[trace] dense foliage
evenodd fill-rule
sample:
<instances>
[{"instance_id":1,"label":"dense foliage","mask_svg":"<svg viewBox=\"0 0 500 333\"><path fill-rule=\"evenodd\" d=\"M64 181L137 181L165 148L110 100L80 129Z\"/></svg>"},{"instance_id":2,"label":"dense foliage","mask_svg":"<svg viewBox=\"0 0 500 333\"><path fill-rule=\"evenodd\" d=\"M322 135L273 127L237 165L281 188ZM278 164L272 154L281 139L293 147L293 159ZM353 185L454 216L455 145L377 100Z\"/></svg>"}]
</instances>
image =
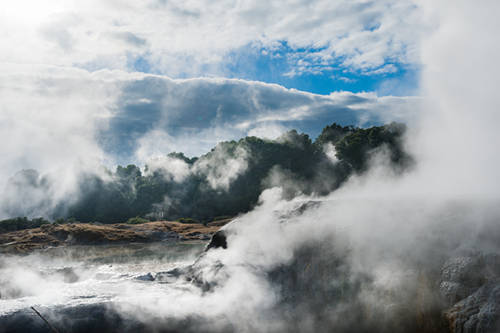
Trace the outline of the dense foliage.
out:
<instances>
[{"instance_id":1,"label":"dense foliage","mask_svg":"<svg viewBox=\"0 0 500 333\"><path fill-rule=\"evenodd\" d=\"M26 217L16 217L18 218L7 219L0 221L0 233L20 230L40 227L41 225L50 223L49 221L42 218L29 219Z\"/></svg>"},{"instance_id":2,"label":"dense foliage","mask_svg":"<svg viewBox=\"0 0 500 333\"><path fill-rule=\"evenodd\" d=\"M209 152L198 158L188 158L181 153L170 153L161 162L148 164L142 169L135 165L118 166L114 172L108 170L103 173L86 173L79 178L77 200L69 200L51 204L54 210L44 215L52 218L71 217L79 221L97 221L105 223L118 222L141 223L148 219L181 219L205 222L220 216L233 216L251 209L257 202L260 194L264 189L274 186L282 186L285 195L292 196L298 193L324 195L339 187L351 174L364 172L368 168L370 159L375 152L384 150L386 157L395 170L404 170L412 159L403 151L401 140L405 130L405 125L393 123L388 125L363 129L350 126L346 127L334 124L325 127L314 143L308 135L293 130L274 140L246 137L239 140L220 143ZM21 193L25 198L34 193L50 193L50 176L40 176L33 170L24 170L10 180L8 190L15 194ZM11 203L3 203L4 209L14 216L23 214L29 216L40 207L20 209Z\"/></svg>"}]
</instances>

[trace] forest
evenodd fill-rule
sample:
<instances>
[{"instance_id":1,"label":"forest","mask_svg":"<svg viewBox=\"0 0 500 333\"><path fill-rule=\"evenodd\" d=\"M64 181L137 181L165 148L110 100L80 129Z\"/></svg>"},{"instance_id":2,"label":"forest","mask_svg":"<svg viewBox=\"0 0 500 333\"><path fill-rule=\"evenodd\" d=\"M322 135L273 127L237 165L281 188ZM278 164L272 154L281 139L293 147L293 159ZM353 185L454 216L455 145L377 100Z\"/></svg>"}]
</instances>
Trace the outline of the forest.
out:
<instances>
[{"instance_id":1,"label":"forest","mask_svg":"<svg viewBox=\"0 0 500 333\"><path fill-rule=\"evenodd\" d=\"M335 190L353 174L361 174L369 169L371 159L376 155L386 159L396 173L406 171L414 161L404 150L403 139L406 129L404 124L396 123L366 128L343 126L334 123L325 127L314 141L306 134L292 130L273 140L249 136L236 141L221 142L209 152L199 157L190 158L179 152L173 152L142 167L132 164L111 170L104 168L98 171L79 174L76 191L66 199L55 202L50 198L54 176L49 174L42 175L32 169L20 171L8 180L4 197L13 199L2 201L2 210L7 213L9 218L0 222L0 229L13 230L31 227L52 221L59 223L78 221L107 223L126 222L135 223L148 220L176 220L205 223L213 220L249 211L256 205L263 190L280 185L286 198L301 194L323 196ZM41 211L46 212L43 216L35 215ZM39 199L40 195L46 194L46 198Z\"/></svg>"}]
</instances>

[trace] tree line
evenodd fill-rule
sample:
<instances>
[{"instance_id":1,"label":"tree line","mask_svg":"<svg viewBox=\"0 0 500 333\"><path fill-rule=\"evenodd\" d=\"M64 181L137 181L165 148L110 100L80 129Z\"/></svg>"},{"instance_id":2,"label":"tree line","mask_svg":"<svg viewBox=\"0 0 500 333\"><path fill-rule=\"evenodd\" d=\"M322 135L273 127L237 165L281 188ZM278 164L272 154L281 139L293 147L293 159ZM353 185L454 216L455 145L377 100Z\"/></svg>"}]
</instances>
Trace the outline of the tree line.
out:
<instances>
[{"instance_id":1,"label":"tree line","mask_svg":"<svg viewBox=\"0 0 500 333\"><path fill-rule=\"evenodd\" d=\"M182 153L170 153L166 157L170 164L182 168L182 177L178 176L179 170L169 169L169 165L145 165L142 169L136 165L118 166L114 171L105 170L106 178L98 173L85 173L79 177L77 201L59 203L43 217L54 220L109 223L122 222L132 219L136 221L153 220L176 220L182 218L191 221L207 222L222 216L233 216L250 210L256 205L263 190L278 185L282 187L286 196L292 197L299 193L325 195L336 189L353 174L365 172L369 167L369 162L376 151L384 150L389 164L397 171L402 171L412 164L412 158L404 151L402 141L407 126L399 123L363 128L344 126L334 123L325 127L314 142L307 134L292 130L273 140L249 136L236 141L221 142L208 153L199 157L189 158ZM23 170L10 179L6 189L12 197L27 197L34 192L43 193L51 184L49 177L40 175L34 170ZM4 204L3 211L12 216L30 215L30 211L23 208L18 202ZM45 220L31 220L19 217L17 221L29 226ZM5 227L13 224L13 219L0 222Z\"/></svg>"}]
</instances>

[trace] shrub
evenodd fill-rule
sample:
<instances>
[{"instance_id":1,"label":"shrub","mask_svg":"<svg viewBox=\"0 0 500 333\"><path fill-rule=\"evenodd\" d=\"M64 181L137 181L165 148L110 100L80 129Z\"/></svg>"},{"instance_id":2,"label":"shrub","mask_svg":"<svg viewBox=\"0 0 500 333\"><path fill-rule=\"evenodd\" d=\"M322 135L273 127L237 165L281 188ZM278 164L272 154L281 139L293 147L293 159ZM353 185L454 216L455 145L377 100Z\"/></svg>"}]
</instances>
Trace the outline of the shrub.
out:
<instances>
[{"instance_id":1,"label":"shrub","mask_svg":"<svg viewBox=\"0 0 500 333\"><path fill-rule=\"evenodd\" d=\"M231 216L225 215L221 216L217 216L215 217L210 221L217 221L229 219L231 218Z\"/></svg>"},{"instance_id":2,"label":"shrub","mask_svg":"<svg viewBox=\"0 0 500 333\"><path fill-rule=\"evenodd\" d=\"M180 218L179 217L178 222L190 224L196 224L201 223L197 220L192 218Z\"/></svg>"},{"instance_id":3,"label":"shrub","mask_svg":"<svg viewBox=\"0 0 500 333\"><path fill-rule=\"evenodd\" d=\"M17 217L0 221L0 233L6 232L15 231L40 227L40 226L45 224L49 224L50 222L42 218L35 218L30 220L26 217Z\"/></svg>"},{"instance_id":4,"label":"shrub","mask_svg":"<svg viewBox=\"0 0 500 333\"><path fill-rule=\"evenodd\" d=\"M141 224L150 222L149 220L139 217L131 217L133 218L129 218L126 222L128 224Z\"/></svg>"}]
</instances>

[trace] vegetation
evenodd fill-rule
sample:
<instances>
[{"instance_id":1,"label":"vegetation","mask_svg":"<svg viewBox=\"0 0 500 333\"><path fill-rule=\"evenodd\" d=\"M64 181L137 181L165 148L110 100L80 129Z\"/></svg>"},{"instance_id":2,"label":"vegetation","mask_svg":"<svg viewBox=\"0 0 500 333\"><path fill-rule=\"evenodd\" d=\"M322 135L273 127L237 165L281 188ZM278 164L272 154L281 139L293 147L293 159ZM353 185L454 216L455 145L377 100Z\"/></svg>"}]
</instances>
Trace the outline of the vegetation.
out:
<instances>
[{"instance_id":1,"label":"vegetation","mask_svg":"<svg viewBox=\"0 0 500 333\"><path fill-rule=\"evenodd\" d=\"M171 163L161 166L147 165L142 169L136 165L118 166L114 172L107 169L107 177L91 172L80 177L78 200L52 204L54 208L49 216L54 219L69 216L83 222L97 221L105 223L123 222L132 223L143 223L148 220L177 220L187 223L211 221L222 216L233 216L251 209L255 206L263 189L281 185L286 195L293 196L298 192L308 194L324 195L336 189L353 173L362 173L368 168L371 157L378 151L384 151L389 163L396 170L403 170L411 164L411 158L404 152L401 141L405 130L405 125L393 123L388 125L363 129L350 126L344 127L334 123L325 127L314 143L308 135L292 130L275 140L268 140L255 137L246 137L237 141L221 142L208 153L198 158L189 158L181 153L172 153L166 156L168 163L174 162L181 166L184 173L179 172ZM50 188L50 177L40 176L35 170L29 170L14 176L8 187L14 198L18 192L24 198L30 193L47 193ZM22 225L35 225L43 221L38 219L17 218L0 222L0 229L17 228ZM3 206L3 210L14 216L23 215L30 216L38 207ZM335 147L336 159L332 159L332 154L326 151ZM43 208L49 205L42 200Z\"/></svg>"},{"instance_id":2,"label":"vegetation","mask_svg":"<svg viewBox=\"0 0 500 333\"><path fill-rule=\"evenodd\" d=\"M8 232L40 227L42 225L51 223L49 221L42 218L29 219L26 217L15 217L17 218L7 219L0 221L0 233Z\"/></svg>"},{"instance_id":3,"label":"vegetation","mask_svg":"<svg viewBox=\"0 0 500 333\"><path fill-rule=\"evenodd\" d=\"M335 145L343 138L347 135L354 132L359 131L359 129L357 129L352 126L347 126L343 127L335 123L327 126L323 129L321 134L318 137L315 142L316 145L320 147L328 143Z\"/></svg>"},{"instance_id":4,"label":"vegetation","mask_svg":"<svg viewBox=\"0 0 500 333\"><path fill-rule=\"evenodd\" d=\"M336 155L339 159L347 162L357 171L362 171L366 169L370 154L377 148L384 147L388 150L390 160L393 164L406 166L411 160L409 156L403 151L401 138L407 128L402 124L392 123L388 125L379 127L373 127L366 129L358 129L351 131L336 142L335 146L337 154Z\"/></svg>"},{"instance_id":5,"label":"vegetation","mask_svg":"<svg viewBox=\"0 0 500 333\"><path fill-rule=\"evenodd\" d=\"M193 224L198 224L201 223L197 220L192 218L179 218L178 221L182 223Z\"/></svg>"},{"instance_id":6,"label":"vegetation","mask_svg":"<svg viewBox=\"0 0 500 333\"><path fill-rule=\"evenodd\" d=\"M134 218L130 218L125 222L128 224L141 224L145 223L150 222L149 220L139 217L132 217Z\"/></svg>"}]
</instances>

